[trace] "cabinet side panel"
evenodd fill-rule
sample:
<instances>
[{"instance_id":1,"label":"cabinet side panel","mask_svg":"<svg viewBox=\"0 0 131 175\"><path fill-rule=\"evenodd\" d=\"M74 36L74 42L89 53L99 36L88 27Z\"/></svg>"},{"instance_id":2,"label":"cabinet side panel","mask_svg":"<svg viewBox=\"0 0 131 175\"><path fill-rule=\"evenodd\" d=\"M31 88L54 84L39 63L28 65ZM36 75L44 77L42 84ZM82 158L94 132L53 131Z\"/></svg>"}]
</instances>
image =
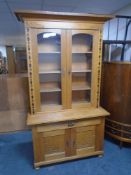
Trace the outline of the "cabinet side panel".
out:
<instances>
[{"instance_id":1,"label":"cabinet side panel","mask_svg":"<svg viewBox=\"0 0 131 175\"><path fill-rule=\"evenodd\" d=\"M31 41L32 45L31 43L32 57L33 70L32 75L33 73L34 88L35 102L36 112L40 111L40 92L39 94L40 90L39 79L38 62L38 56L37 41L37 31L34 29L32 29L31 32Z\"/></svg>"},{"instance_id":2,"label":"cabinet side panel","mask_svg":"<svg viewBox=\"0 0 131 175\"><path fill-rule=\"evenodd\" d=\"M97 93L97 107L101 106L100 105L100 94L101 80L101 76L102 62L102 48L103 44L102 39L103 35L102 30L103 29L99 30L99 58L98 69L97 82L98 80L97 85L98 86Z\"/></svg>"},{"instance_id":3,"label":"cabinet side panel","mask_svg":"<svg viewBox=\"0 0 131 175\"><path fill-rule=\"evenodd\" d=\"M27 56L28 72L28 78L29 88L30 104L30 110L32 114L35 113L35 99L34 88L33 73L33 65L32 60L32 56L31 52L32 54L31 45L31 33L30 28L29 28L25 26L26 40Z\"/></svg>"},{"instance_id":4,"label":"cabinet side panel","mask_svg":"<svg viewBox=\"0 0 131 175\"><path fill-rule=\"evenodd\" d=\"M33 127L32 130L33 143L34 157L34 162L37 163L35 162L43 161L42 159L41 161L41 157L40 154L41 156L41 152L40 145L41 145L39 137L37 131L36 127Z\"/></svg>"},{"instance_id":5,"label":"cabinet side panel","mask_svg":"<svg viewBox=\"0 0 131 175\"><path fill-rule=\"evenodd\" d=\"M96 135L95 146L95 150L98 151L102 151L103 149L104 134L105 122L105 118L103 118L105 117L101 118L101 123L102 124L96 125Z\"/></svg>"},{"instance_id":6,"label":"cabinet side panel","mask_svg":"<svg viewBox=\"0 0 131 175\"><path fill-rule=\"evenodd\" d=\"M100 85L101 71L102 51L102 32L98 30L98 31L95 32L93 40L93 63L92 67L93 65L92 69L93 67L92 80L92 95L91 95L92 97L91 102L92 100L92 105L95 107L99 107L100 90Z\"/></svg>"}]
</instances>

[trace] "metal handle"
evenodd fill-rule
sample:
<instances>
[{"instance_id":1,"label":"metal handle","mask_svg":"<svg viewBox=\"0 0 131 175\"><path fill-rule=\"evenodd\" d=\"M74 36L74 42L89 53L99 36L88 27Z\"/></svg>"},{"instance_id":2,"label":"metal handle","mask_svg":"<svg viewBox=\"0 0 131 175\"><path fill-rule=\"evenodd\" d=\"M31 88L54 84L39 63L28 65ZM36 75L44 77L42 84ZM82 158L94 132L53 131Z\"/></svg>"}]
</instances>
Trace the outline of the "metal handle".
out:
<instances>
[{"instance_id":1,"label":"metal handle","mask_svg":"<svg viewBox=\"0 0 131 175\"><path fill-rule=\"evenodd\" d=\"M68 127L71 127L75 125L76 124L72 121L69 121L68 123Z\"/></svg>"}]
</instances>

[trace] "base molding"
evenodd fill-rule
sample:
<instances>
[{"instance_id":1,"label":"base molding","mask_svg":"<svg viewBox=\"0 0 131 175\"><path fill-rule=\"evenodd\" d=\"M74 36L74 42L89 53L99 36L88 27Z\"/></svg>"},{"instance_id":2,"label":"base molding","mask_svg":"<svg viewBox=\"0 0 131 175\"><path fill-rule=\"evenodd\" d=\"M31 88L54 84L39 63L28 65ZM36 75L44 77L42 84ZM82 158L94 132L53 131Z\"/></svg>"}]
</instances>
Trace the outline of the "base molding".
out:
<instances>
[{"instance_id":1,"label":"base molding","mask_svg":"<svg viewBox=\"0 0 131 175\"><path fill-rule=\"evenodd\" d=\"M96 152L85 154L87 155L75 156L68 157L61 159L63 158L49 161L43 161L35 163L34 164L35 169L41 166L46 165L52 164L55 163L63 162L73 160L77 159L76 160L83 158L94 156L98 156L97 155L101 157L103 156L104 152L102 151L94 151Z\"/></svg>"}]
</instances>

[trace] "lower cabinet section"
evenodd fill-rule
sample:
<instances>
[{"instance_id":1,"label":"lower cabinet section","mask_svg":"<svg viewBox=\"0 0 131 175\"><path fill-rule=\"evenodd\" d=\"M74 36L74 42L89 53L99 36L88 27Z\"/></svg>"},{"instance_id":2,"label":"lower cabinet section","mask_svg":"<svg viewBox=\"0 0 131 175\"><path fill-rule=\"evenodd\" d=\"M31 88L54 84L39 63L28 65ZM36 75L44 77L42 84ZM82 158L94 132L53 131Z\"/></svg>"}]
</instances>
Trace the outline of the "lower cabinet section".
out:
<instances>
[{"instance_id":1,"label":"lower cabinet section","mask_svg":"<svg viewBox=\"0 0 131 175\"><path fill-rule=\"evenodd\" d=\"M103 153L102 149L104 136L104 117L97 117L99 118L91 119L85 119L73 121L68 121L49 124L44 124L33 126L32 130L33 134L33 138L34 154L35 164L34 162L35 167L52 163L79 158L80 158L93 155L99 155Z\"/></svg>"}]
</instances>

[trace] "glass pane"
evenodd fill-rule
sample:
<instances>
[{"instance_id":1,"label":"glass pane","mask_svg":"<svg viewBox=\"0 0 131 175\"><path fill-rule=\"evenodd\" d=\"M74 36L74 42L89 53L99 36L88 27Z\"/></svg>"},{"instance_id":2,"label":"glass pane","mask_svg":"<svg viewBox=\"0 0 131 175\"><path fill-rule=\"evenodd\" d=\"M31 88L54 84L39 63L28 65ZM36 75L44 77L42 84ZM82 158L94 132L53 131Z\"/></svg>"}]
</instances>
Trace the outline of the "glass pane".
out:
<instances>
[{"instance_id":1,"label":"glass pane","mask_svg":"<svg viewBox=\"0 0 131 175\"><path fill-rule=\"evenodd\" d=\"M76 34L72 36L72 103L85 103L90 102L91 98L91 82L92 64L92 42L93 38L91 35L87 34L83 34L79 33L81 34Z\"/></svg>"},{"instance_id":2,"label":"glass pane","mask_svg":"<svg viewBox=\"0 0 131 175\"><path fill-rule=\"evenodd\" d=\"M52 32L45 32L37 35L38 49L38 53L39 71L40 89L41 104L41 108L44 110L45 107L46 109L46 105L50 105L57 106L61 105L61 37L59 34Z\"/></svg>"},{"instance_id":3,"label":"glass pane","mask_svg":"<svg viewBox=\"0 0 131 175\"><path fill-rule=\"evenodd\" d=\"M104 56L104 61L111 62L109 61L124 62L131 62L131 44L126 44L123 52L123 56L122 57L123 44L104 44L104 54L103 58Z\"/></svg>"}]
</instances>

